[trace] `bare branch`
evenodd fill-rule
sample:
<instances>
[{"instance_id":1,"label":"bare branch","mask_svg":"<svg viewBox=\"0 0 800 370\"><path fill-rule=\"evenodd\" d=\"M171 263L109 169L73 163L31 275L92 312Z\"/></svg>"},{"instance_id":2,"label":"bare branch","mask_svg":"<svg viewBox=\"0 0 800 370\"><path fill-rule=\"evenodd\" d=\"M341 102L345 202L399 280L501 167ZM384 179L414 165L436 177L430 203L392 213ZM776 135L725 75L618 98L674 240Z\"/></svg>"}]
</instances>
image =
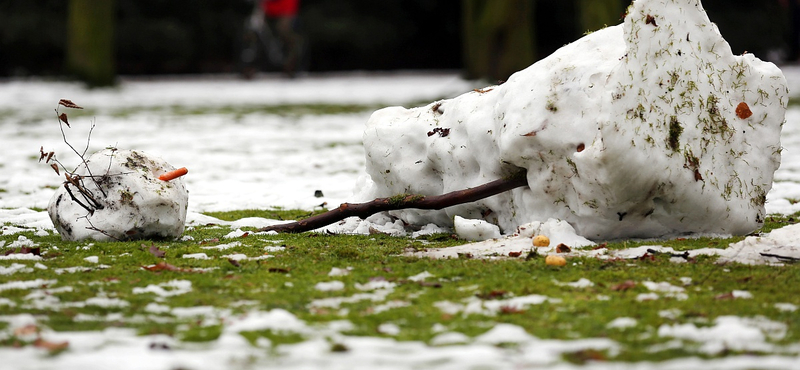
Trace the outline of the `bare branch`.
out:
<instances>
[{"instance_id":1,"label":"bare branch","mask_svg":"<svg viewBox=\"0 0 800 370\"><path fill-rule=\"evenodd\" d=\"M62 135L63 140L74 153L80 158L86 169L90 177L104 197L108 196L97 182L85 158L85 154L88 149L89 143L91 138L91 134L95 126L95 122L93 120L87 139L87 145L83 153L84 154L79 153L75 147L68 142L63 126L64 122L62 121L57 107L55 111L58 118L59 125ZM61 99L58 104L70 108L84 109L76 105L69 100ZM76 169L72 171L66 171L64 172L75 173Z\"/></svg>"},{"instance_id":2,"label":"bare branch","mask_svg":"<svg viewBox=\"0 0 800 370\"><path fill-rule=\"evenodd\" d=\"M357 216L362 219L379 212L412 208L418 209L437 210L460 204L472 202L498 194L518 187L527 186L526 171L521 171L511 177L497 180L472 188L452 192L437 196L428 196L403 194L388 198L379 198L369 202L356 204L344 203L337 208L321 214L302 220L290 223L270 226L260 229L260 231L272 231L294 233L309 231L326 226L349 217Z\"/></svg>"}]
</instances>

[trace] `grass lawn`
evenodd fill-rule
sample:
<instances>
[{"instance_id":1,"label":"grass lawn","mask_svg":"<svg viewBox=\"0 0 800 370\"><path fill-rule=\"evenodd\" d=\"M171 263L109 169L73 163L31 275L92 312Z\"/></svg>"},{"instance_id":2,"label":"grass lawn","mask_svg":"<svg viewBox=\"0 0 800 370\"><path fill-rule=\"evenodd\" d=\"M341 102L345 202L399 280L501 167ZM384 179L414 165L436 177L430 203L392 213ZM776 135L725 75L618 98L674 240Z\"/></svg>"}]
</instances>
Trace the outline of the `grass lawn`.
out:
<instances>
[{"instance_id":1,"label":"grass lawn","mask_svg":"<svg viewBox=\"0 0 800 370\"><path fill-rule=\"evenodd\" d=\"M441 248L467 243L449 234L437 234L415 239L382 235L333 235L314 233L269 235L251 233L242 237L224 238L232 231L227 226L205 225L188 229L182 241L90 242L63 242L58 235L38 236L31 232L0 236L0 252L26 252L9 246L27 244L42 260L0 260L0 311L3 318L26 313L46 319L39 321L54 331L98 331L111 327L135 328L139 334L164 334L185 343L215 341L223 331L226 323L203 319L203 312L218 310L234 315L256 310L284 309L311 325L347 320L353 324L343 334L355 336L379 336L438 345L435 339L443 330L462 333L471 338L483 334L498 323L511 323L542 339L608 338L620 345L613 350L581 350L562 354L565 361L583 363L590 360L611 361L657 361L691 356L722 357L745 353L783 353L782 347L800 342L800 314L785 308L800 305L800 264L778 266L718 265L713 257L700 257L681 263L670 262L668 255L650 255L635 259L570 258L564 267L546 266L543 256L526 251L518 258L458 259L437 260L404 256L408 252L428 248ZM730 316L780 324L765 338L773 350L730 347L710 351L703 343L667 334L672 329L689 323L700 329L713 327L718 318ZM711 247L724 248L741 237L725 239L708 238L664 241L621 241L607 243L609 250L659 244L682 250ZM267 339L270 346L303 342L307 334L289 331L246 330L239 333L254 345ZM0 346L22 347L36 345L36 336L0 321ZM226 221L250 216L291 219L308 215L304 211L267 210L215 213L210 215ZM763 232L795 222L795 217L768 217ZM331 341L331 351L348 351L347 346ZM54 355L70 349L53 347ZM14 284L35 281L24 287Z\"/></svg>"}]
</instances>

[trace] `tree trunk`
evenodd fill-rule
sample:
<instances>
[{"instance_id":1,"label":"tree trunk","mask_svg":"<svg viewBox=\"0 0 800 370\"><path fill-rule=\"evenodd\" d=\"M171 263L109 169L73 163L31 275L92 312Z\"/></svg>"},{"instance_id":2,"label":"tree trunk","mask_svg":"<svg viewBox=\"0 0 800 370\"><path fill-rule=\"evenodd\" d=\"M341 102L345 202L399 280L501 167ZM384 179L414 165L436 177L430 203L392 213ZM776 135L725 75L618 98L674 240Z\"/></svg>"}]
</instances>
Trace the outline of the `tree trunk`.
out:
<instances>
[{"instance_id":1,"label":"tree trunk","mask_svg":"<svg viewBox=\"0 0 800 370\"><path fill-rule=\"evenodd\" d=\"M462 16L464 59L466 78L485 78L495 80L505 80L516 71L526 68L536 60L535 49L534 8L535 0L463 0Z\"/></svg>"},{"instance_id":2,"label":"tree trunk","mask_svg":"<svg viewBox=\"0 0 800 370\"><path fill-rule=\"evenodd\" d=\"M115 0L69 0L67 31L67 68L69 72L92 87L97 87L113 85L115 81L114 48Z\"/></svg>"},{"instance_id":3,"label":"tree trunk","mask_svg":"<svg viewBox=\"0 0 800 370\"><path fill-rule=\"evenodd\" d=\"M581 33L593 32L608 26L613 26L621 23L622 14L624 11L624 6L621 0L578 0L577 6L578 14L578 23Z\"/></svg>"}]
</instances>

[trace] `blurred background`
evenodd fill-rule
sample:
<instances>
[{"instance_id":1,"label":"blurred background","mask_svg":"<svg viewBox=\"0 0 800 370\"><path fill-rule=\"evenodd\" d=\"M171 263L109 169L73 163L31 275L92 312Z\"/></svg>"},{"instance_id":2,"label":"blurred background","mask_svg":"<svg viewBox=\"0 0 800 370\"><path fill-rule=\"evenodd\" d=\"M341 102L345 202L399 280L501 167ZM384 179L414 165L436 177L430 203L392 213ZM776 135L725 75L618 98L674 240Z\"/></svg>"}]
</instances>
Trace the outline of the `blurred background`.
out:
<instances>
[{"instance_id":1,"label":"blurred background","mask_svg":"<svg viewBox=\"0 0 800 370\"><path fill-rule=\"evenodd\" d=\"M303 73L360 70L458 70L467 78L501 80L588 32L620 23L629 1L619 0L300 0L297 13L292 15L291 29L298 38L292 42L297 50L286 53L286 44L276 46L265 39L281 40L279 25L265 17L259 1L231 0L168 1L164 0L1 0L0 5L0 79L36 76L51 78L77 78L92 86L112 85L119 75L235 74L249 78L261 72L284 72L288 75L302 77ZM748 51L763 59L781 63L797 59L797 0L703 0L703 6L737 54ZM285 64L287 54L299 54L289 72ZM270 48L285 49L276 56L270 54ZM261 25L255 15L265 18ZM251 50L254 42L260 50Z\"/></svg>"}]
</instances>

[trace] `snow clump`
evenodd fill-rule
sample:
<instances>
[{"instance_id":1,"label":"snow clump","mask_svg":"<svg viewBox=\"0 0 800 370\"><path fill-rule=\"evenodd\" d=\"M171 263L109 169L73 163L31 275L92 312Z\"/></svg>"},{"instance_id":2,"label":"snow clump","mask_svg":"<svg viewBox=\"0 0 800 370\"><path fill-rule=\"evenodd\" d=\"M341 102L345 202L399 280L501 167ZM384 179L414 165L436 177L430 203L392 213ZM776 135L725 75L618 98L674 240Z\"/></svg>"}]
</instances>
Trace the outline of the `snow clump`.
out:
<instances>
[{"instance_id":1,"label":"snow clump","mask_svg":"<svg viewBox=\"0 0 800 370\"><path fill-rule=\"evenodd\" d=\"M479 185L526 171L528 185L482 200L437 211L410 210L394 211L394 215L412 224L452 226L454 216L487 220L508 234L521 224L553 218L568 221L579 234L592 240L638 237L656 237L696 233L747 234L764 223L766 196L780 162L780 134L788 101L787 83L779 68L750 54L734 55L698 0L636 0L629 8L623 24L597 31L559 49L550 56L511 76L505 83L412 109L392 107L374 112L367 124L363 138L369 178L360 180L357 189L360 200L403 194L437 195Z\"/></svg>"},{"instance_id":2,"label":"snow clump","mask_svg":"<svg viewBox=\"0 0 800 370\"><path fill-rule=\"evenodd\" d=\"M138 151L109 148L91 155L74 173L82 177L82 187L89 196L85 195L77 186L68 182L58 188L48 206L48 214L63 240L74 241L89 239L100 240L124 240L154 238L176 238L183 234L188 203L188 192L181 177L165 182L158 177L175 168L162 159Z\"/></svg>"}]
</instances>

